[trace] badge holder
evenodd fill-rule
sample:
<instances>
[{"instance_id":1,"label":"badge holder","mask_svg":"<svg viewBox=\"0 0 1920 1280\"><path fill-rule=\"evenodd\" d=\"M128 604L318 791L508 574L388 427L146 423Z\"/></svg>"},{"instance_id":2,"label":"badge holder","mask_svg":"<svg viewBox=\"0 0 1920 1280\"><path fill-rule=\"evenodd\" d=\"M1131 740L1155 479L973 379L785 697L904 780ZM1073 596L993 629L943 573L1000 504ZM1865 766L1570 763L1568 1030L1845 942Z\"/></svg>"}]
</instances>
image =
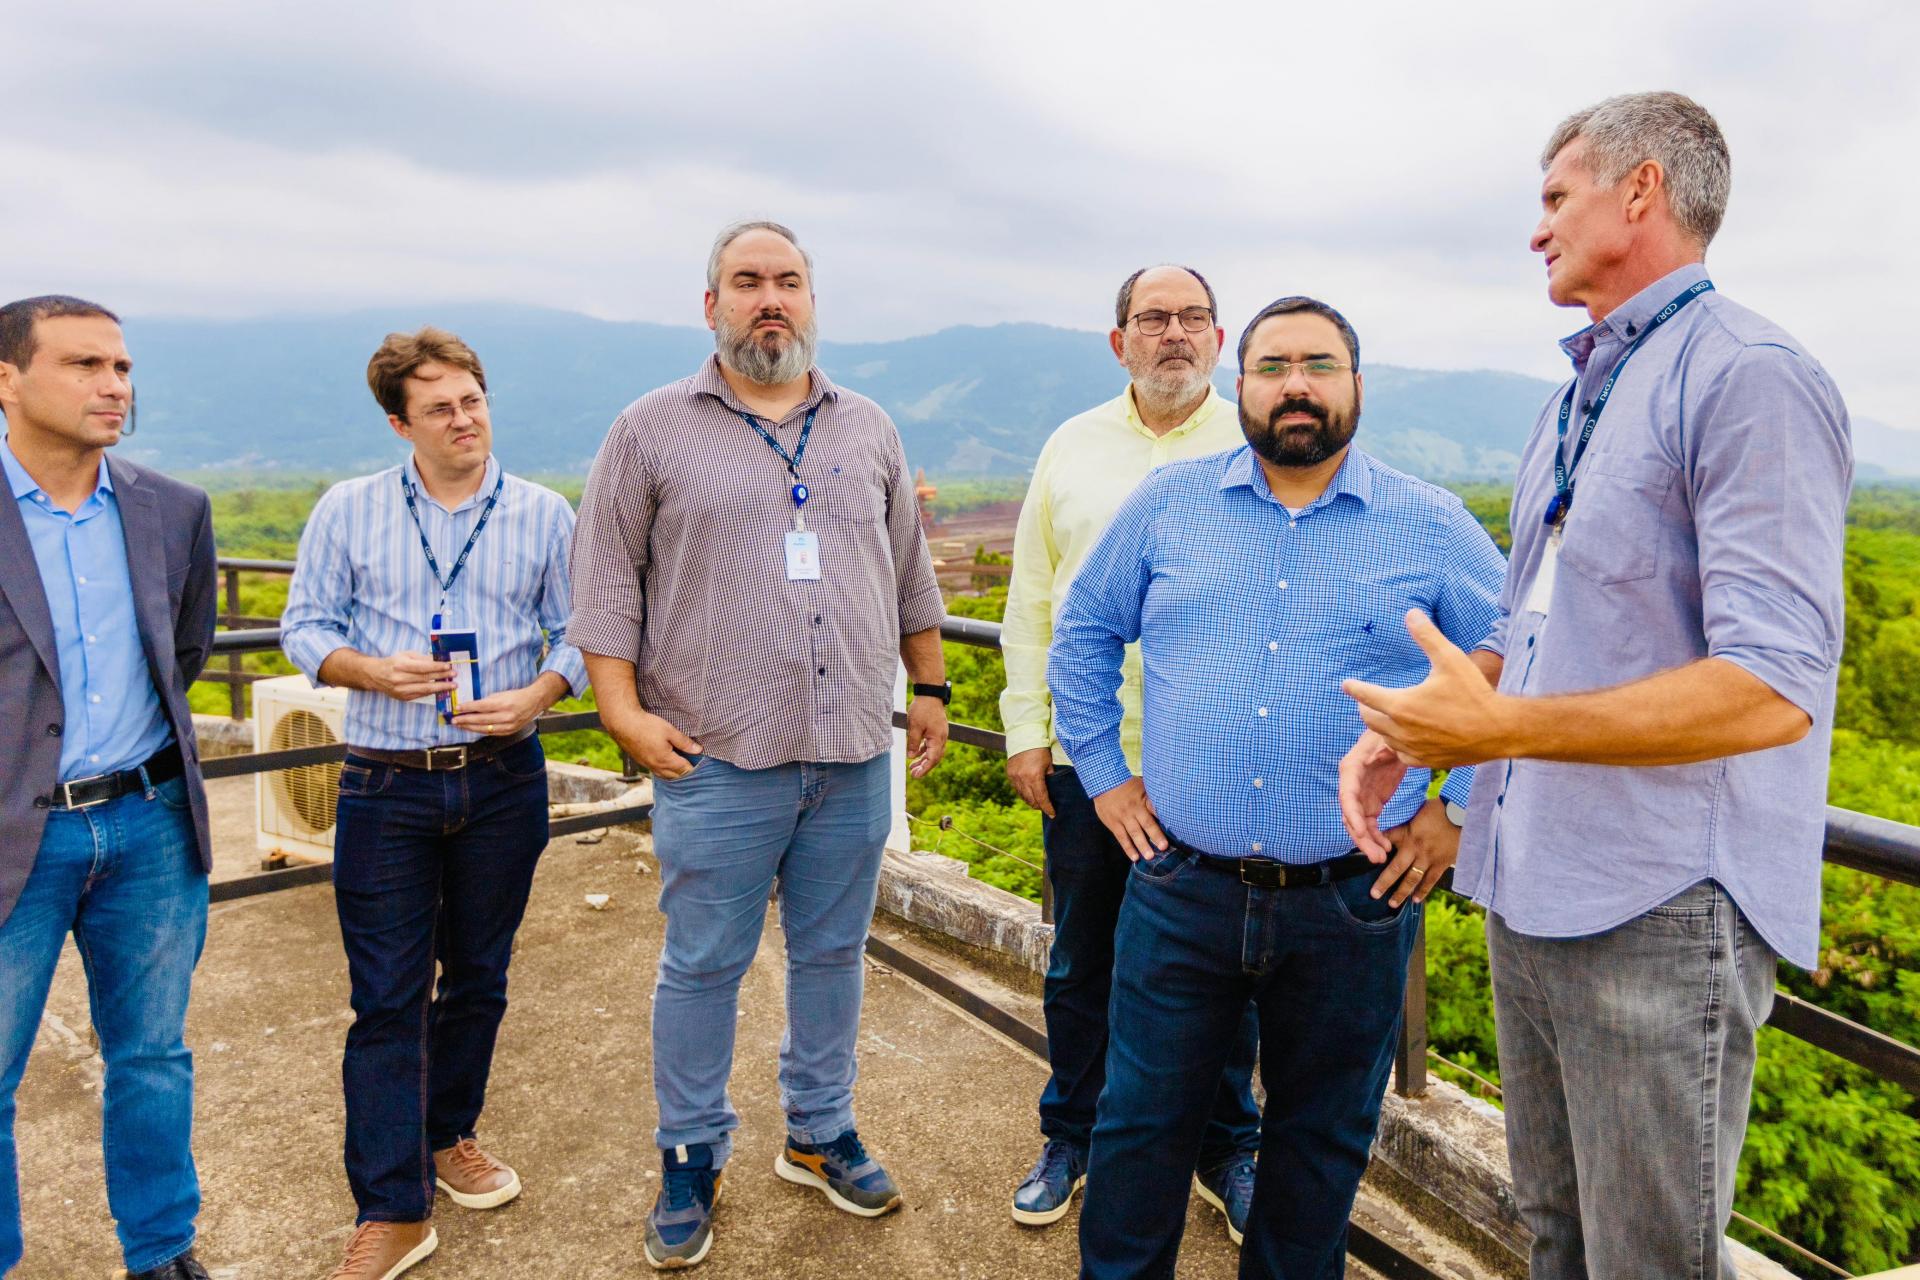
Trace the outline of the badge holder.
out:
<instances>
[{"instance_id":1,"label":"badge holder","mask_svg":"<svg viewBox=\"0 0 1920 1280\"><path fill-rule=\"evenodd\" d=\"M481 688L477 633L474 629L443 626L441 615L435 613L429 633L430 652L435 661L450 663L454 666L453 688L434 694L434 701L441 722L450 726L464 703L479 700L483 695Z\"/></svg>"},{"instance_id":2,"label":"badge holder","mask_svg":"<svg viewBox=\"0 0 1920 1280\"><path fill-rule=\"evenodd\" d=\"M821 575L818 534L806 528L803 510L809 496L808 487L803 483L797 481L792 485L791 494L795 507L794 528L784 535L786 574L788 581L818 581Z\"/></svg>"}]
</instances>

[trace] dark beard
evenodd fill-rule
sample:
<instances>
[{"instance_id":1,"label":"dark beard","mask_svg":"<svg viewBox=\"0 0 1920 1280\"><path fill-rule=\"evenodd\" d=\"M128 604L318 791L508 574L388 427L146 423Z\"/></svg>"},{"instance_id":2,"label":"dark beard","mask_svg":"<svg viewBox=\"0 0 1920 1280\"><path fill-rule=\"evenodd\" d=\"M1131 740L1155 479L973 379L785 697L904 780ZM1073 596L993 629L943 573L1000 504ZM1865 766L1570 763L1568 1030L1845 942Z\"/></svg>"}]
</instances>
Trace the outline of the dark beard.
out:
<instances>
[{"instance_id":1,"label":"dark beard","mask_svg":"<svg viewBox=\"0 0 1920 1280\"><path fill-rule=\"evenodd\" d=\"M1247 442L1263 459L1277 466L1298 468L1316 465L1329 459L1350 443L1356 433L1360 414L1357 404L1349 413L1337 414L1314 402L1298 399L1280 401L1272 410L1266 423L1258 423L1249 416L1243 404L1240 409L1240 420ZM1297 425L1281 428L1275 424L1282 415L1302 411L1315 417L1319 425L1309 428Z\"/></svg>"}]
</instances>

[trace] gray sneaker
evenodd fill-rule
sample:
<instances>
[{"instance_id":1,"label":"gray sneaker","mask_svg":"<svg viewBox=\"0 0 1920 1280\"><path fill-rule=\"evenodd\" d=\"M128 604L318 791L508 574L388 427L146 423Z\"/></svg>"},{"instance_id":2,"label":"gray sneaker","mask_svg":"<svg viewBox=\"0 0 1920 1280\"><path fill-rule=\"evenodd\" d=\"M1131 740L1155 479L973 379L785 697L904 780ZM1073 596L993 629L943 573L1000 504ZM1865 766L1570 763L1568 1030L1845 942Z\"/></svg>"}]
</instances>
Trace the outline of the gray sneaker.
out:
<instances>
[{"instance_id":1,"label":"gray sneaker","mask_svg":"<svg viewBox=\"0 0 1920 1280\"><path fill-rule=\"evenodd\" d=\"M663 1151L663 1184L648 1217L644 1249L648 1263L656 1269L679 1269L693 1266L704 1260L712 1245L712 1213L719 1197L722 1172L712 1167L713 1153L710 1145L682 1146Z\"/></svg>"}]
</instances>

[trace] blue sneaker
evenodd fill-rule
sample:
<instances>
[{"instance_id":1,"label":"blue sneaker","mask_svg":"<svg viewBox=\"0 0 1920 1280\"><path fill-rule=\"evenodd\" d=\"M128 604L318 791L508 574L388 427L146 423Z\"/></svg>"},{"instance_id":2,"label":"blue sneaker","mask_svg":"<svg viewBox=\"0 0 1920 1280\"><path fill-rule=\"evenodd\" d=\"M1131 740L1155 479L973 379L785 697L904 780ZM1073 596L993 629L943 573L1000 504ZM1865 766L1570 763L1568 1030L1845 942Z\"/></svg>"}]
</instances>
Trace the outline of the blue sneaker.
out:
<instances>
[{"instance_id":1,"label":"blue sneaker","mask_svg":"<svg viewBox=\"0 0 1920 1280\"><path fill-rule=\"evenodd\" d=\"M1068 1212L1073 1195L1084 1185L1088 1160L1088 1152L1078 1144L1053 1138L1047 1142L1040 1156L1015 1193L1012 1204L1012 1217L1017 1224L1043 1227L1058 1221Z\"/></svg>"},{"instance_id":2,"label":"blue sneaker","mask_svg":"<svg viewBox=\"0 0 1920 1280\"><path fill-rule=\"evenodd\" d=\"M883 1167L866 1152L856 1132L850 1130L832 1142L818 1145L799 1142L790 1136L774 1167L777 1175L786 1181L822 1190L831 1203L842 1210L863 1217L879 1217L899 1207L903 1199Z\"/></svg>"},{"instance_id":3,"label":"blue sneaker","mask_svg":"<svg viewBox=\"0 0 1920 1280\"><path fill-rule=\"evenodd\" d=\"M648 1263L656 1269L676 1269L694 1266L706 1257L712 1243L712 1211L719 1197L722 1171L712 1168L713 1154L711 1146L702 1144L663 1150L663 1184L648 1217L644 1249Z\"/></svg>"},{"instance_id":4,"label":"blue sneaker","mask_svg":"<svg viewBox=\"0 0 1920 1280\"><path fill-rule=\"evenodd\" d=\"M1195 1187L1202 1199L1222 1213L1226 1220L1228 1235L1234 1245L1241 1245L1253 1198L1257 1164L1254 1154L1241 1152L1213 1169L1195 1175Z\"/></svg>"}]
</instances>

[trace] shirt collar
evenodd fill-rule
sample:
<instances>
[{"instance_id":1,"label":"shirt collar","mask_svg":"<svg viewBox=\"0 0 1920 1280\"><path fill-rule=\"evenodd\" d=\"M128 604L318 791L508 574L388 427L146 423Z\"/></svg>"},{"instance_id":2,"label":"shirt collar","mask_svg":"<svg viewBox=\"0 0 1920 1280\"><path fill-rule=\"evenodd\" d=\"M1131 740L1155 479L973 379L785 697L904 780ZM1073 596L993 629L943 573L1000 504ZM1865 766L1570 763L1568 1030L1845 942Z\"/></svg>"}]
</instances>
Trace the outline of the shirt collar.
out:
<instances>
[{"instance_id":1,"label":"shirt collar","mask_svg":"<svg viewBox=\"0 0 1920 1280\"><path fill-rule=\"evenodd\" d=\"M1323 493L1302 510L1302 514L1316 510L1343 495L1354 497L1363 507L1370 505L1373 475L1371 458L1357 447L1349 447L1346 457ZM1276 503L1265 475L1250 445L1244 445L1230 456L1219 485L1222 491L1237 487L1247 487L1257 495Z\"/></svg>"},{"instance_id":2,"label":"shirt collar","mask_svg":"<svg viewBox=\"0 0 1920 1280\"><path fill-rule=\"evenodd\" d=\"M1628 343L1639 337L1650 320L1684 291L1709 277L1704 262L1694 262L1681 267L1647 286L1616 308L1606 317L1561 340L1561 349L1582 369L1598 346Z\"/></svg>"},{"instance_id":3,"label":"shirt collar","mask_svg":"<svg viewBox=\"0 0 1920 1280\"><path fill-rule=\"evenodd\" d=\"M707 358L692 379L689 388L690 399L706 394L718 399L730 410L737 413L749 413L721 374L717 354ZM800 408L815 409L823 401L829 399L838 400L839 389L816 364L809 369L810 384L808 394Z\"/></svg>"},{"instance_id":4,"label":"shirt collar","mask_svg":"<svg viewBox=\"0 0 1920 1280\"><path fill-rule=\"evenodd\" d=\"M470 507L492 493L494 487L499 481L500 470L496 457L490 453L480 484L473 494L448 513L453 514ZM428 493L418 470L414 457L410 454L403 467L403 475L422 497L440 506Z\"/></svg>"},{"instance_id":5,"label":"shirt collar","mask_svg":"<svg viewBox=\"0 0 1920 1280\"><path fill-rule=\"evenodd\" d=\"M1140 419L1131 382L1120 398L1124 406L1126 421L1135 431L1151 439L1174 439L1189 435L1210 421L1215 413L1227 403L1216 387L1209 383L1208 392L1199 405L1184 421L1163 435L1157 435Z\"/></svg>"},{"instance_id":6,"label":"shirt collar","mask_svg":"<svg viewBox=\"0 0 1920 1280\"><path fill-rule=\"evenodd\" d=\"M17 500L44 493L43 489L30 475L12 452L9 435L0 435L0 464L4 465L13 497ZM113 493L114 487L104 454L99 463L99 474L95 492Z\"/></svg>"}]
</instances>

